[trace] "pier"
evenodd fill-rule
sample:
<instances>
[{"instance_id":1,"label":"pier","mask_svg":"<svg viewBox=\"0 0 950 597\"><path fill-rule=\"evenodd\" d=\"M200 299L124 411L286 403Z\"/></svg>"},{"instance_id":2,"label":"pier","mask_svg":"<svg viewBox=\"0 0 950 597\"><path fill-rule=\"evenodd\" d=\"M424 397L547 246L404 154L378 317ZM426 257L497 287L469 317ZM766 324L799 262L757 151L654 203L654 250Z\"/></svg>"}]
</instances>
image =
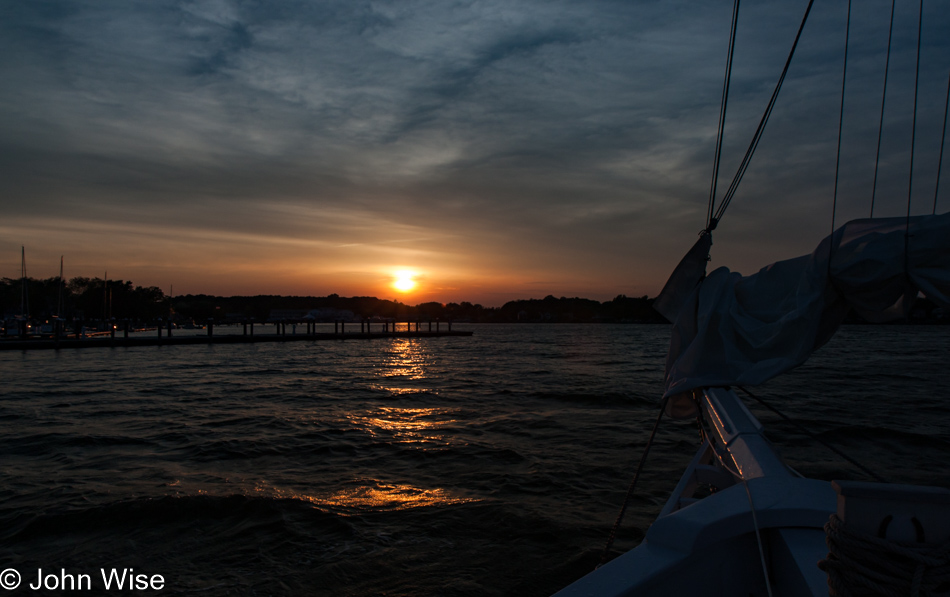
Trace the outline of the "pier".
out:
<instances>
[{"instance_id":1,"label":"pier","mask_svg":"<svg viewBox=\"0 0 950 597\"><path fill-rule=\"evenodd\" d=\"M131 334L127 325L122 330L115 326L109 331L81 334L42 336L8 336L0 339L0 350L68 349L76 348L229 344L240 344L266 342L280 342L364 340L400 338L419 339L423 338L472 336L473 332L453 330L450 322L401 322L387 321L335 322L333 331L318 331L316 323L275 322L267 323L244 322L239 333L214 334L215 326L210 320L205 328L206 333L183 334L172 326L158 326ZM255 327L274 332L255 333ZM306 330L297 333L298 326Z\"/></svg>"}]
</instances>

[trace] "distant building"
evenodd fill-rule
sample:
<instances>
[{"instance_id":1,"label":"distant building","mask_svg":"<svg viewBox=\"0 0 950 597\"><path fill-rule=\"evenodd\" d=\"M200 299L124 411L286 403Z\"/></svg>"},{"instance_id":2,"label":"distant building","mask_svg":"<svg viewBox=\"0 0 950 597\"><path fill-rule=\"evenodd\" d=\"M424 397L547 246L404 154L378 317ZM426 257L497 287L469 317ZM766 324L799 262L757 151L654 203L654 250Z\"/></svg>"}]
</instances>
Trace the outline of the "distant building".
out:
<instances>
[{"instance_id":1,"label":"distant building","mask_svg":"<svg viewBox=\"0 0 950 597\"><path fill-rule=\"evenodd\" d=\"M319 308L310 311L305 314L303 318L317 322L329 322L340 321L355 322L360 320L352 311L332 308Z\"/></svg>"},{"instance_id":2,"label":"distant building","mask_svg":"<svg viewBox=\"0 0 950 597\"><path fill-rule=\"evenodd\" d=\"M297 321L304 320L308 314L308 310L292 309L274 309L269 312L267 319L269 321Z\"/></svg>"}]
</instances>

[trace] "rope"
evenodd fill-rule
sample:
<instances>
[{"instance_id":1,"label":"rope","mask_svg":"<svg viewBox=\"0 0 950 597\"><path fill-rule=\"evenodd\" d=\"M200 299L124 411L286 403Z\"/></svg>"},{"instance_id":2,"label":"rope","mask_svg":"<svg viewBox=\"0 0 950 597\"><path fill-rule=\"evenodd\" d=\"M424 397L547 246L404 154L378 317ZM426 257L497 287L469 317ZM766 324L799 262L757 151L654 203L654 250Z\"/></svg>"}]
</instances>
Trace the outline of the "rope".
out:
<instances>
[{"instance_id":1,"label":"rope","mask_svg":"<svg viewBox=\"0 0 950 597\"><path fill-rule=\"evenodd\" d=\"M829 553L826 559L819 561L818 566L828 574L828 583L831 597L856 597L870 595L901 597L915 597L945 594L950 590L950 542L939 546L891 541L875 536L854 531L847 526L835 513L824 526Z\"/></svg>"},{"instance_id":2,"label":"rope","mask_svg":"<svg viewBox=\"0 0 950 597\"><path fill-rule=\"evenodd\" d=\"M733 59L740 0L735 0L729 42L729 46L726 69L725 71L716 146L716 150L707 215L707 231L713 231L716 226L713 219L718 178L725 122Z\"/></svg>"},{"instance_id":3,"label":"rope","mask_svg":"<svg viewBox=\"0 0 950 597\"><path fill-rule=\"evenodd\" d=\"M914 105L912 124L911 150L908 188L907 209L905 233L905 249L904 253L905 271L905 276L908 276L909 254L909 229L911 209L911 202L913 175L913 170L915 151L916 125L918 101L919 77L919 71L921 43L923 0L920 0L919 5L918 34L915 82Z\"/></svg>"},{"instance_id":4,"label":"rope","mask_svg":"<svg viewBox=\"0 0 950 597\"><path fill-rule=\"evenodd\" d=\"M742 386L736 386L744 393L755 400L768 409L796 427L797 429L824 446L877 481L883 483L889 482L844 453L840 450L812 433L806 428L790 418L752 393Z\"/></svg>"},{"instance_id":5,"label":"rope","mask_svg":"<svg viewBox=\"0 0 950 597\"><path fill-rule=\"evenodd\" d=\"M625 498L617 518L610 532L599 563L595 568L596 569L600 567L606 563L608 555L625 514L625 512L633 494L647 457L656 435L661 420L667 404L669 400L669 395L662 401L659 412L650 436L642 454L634 476L627 490Z\"/></svg>"},{"instance_id":6,"label":"rope","mask_svg":"<svg viewBox=\"0 0 950 597\"><path fill-rule=\"evenodd\" d=\"M841 98L839 112L839 124L836 159L835 176L831 225L831 232L833 235L835 228L835 223L840 162L844 107L845 101L845 92L849 42L850 34L851 0L848 0L848 6L846 32L843 66ZM829 259L829 272L831 265L831 259Z\"/></svg>"},{"instance_id":7,"label":"rope","mask_svg":"<svg viewBox=\"0 0 950 597\"><path fill-rule=\"evenodd\" d=\"M892 43L892 36L894 19L895 5L896 0L892 0L888 40L882 96L881 114L879 124L879 131L874 173L874 181L872 187L872 192L870 216L873 219L874 205L876 191L881 143L885 105L888 74Z\"/></svg>"},{"instance_id":8,"label":"rope","mask_svg":"<svg viewBox=\"0 0 950 597\"><path fill-rule=\"evenodd\" d=\"M717 222L721 220L722 216L732 199L757 147L776 101L789 68L802 33L815 0L809 0L806 10L783 70L752 140L728 189L714 217Z\"/></svg>"},{"instance_id":9,"label":"rope","mask_svg":"<svg viewBox=\"0 0 950 597\"><path fill-rule=\"evenodd\" d=\"M767 590L768 596L773 597L769 572L766 562L764 549L761 538L760 529L757 519L755 508L750 488L746 479L742 477L742 482L745 488L749 500L755 534L757 541L761 565Z\"/></svg>"},{"instance_id":10,"label":"rope","mask_svg":"<svg viewBox=\"0 0 950 597\"><path fill-rule=\"evenodd\" d=\"M936 181L932 214L936 215L936 210L942 164L944 147L946 135L948 108L950 108L950 77L948 77L948 83L947 98L945 104L945 110L943 126L943 130L941 138L941 144L938 161L938 167Z\"/></svg>"}]
</instances>

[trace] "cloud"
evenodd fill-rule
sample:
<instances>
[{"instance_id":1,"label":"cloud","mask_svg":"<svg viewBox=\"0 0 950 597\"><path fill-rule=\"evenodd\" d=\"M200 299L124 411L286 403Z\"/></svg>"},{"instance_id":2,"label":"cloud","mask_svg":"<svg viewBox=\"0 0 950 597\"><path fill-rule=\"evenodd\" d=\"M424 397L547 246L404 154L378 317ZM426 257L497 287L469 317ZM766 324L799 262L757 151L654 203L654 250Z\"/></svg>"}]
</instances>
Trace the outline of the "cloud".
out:
<instances>
[{"instance_id":1,"label":"cloud","mask_svg":"<svg viewBox=\"0 0 950 597\"><path fill-rule=\"evenodd\" d=\"M36 231L44 218L171 231L185 222L190 235L208 236L199 256L213 267L252 233L281 248L281 239L311 239L332 246L379 247L357 258L379 264L398 245L401 259L453 255L438 266L458 269L457 281L495 273L497 279L586 280L601 293L633 285L654 294L705 217L730 14L728 7L699 2L447 1L271 3L217 0L137 4L83 1L13 3L4 7L0 25L0 151L0 203L6 218ZM826 230L825 210L833 183L844 15L841 6L816 6L770 125L720 235L744 264L749 246L766 238L777 251L808 251ZM775 83L805 6L766 2L742 7L723 157L721 188L728 184ZM876 144L876 135L888 2L854 16L845 136L842 214L858 214L867 192L868 147ZM899 6L882 157L882 210L895 210L909 146L908 123L916 13ZM925 20L920 99L919 166L923 181L936 172L937 122L950 66L946 9L931 6ZM64 244L65 230L36 237L11 236L6 243ZM376 268L340 254L353 272ZM276 250L267 267L294 254ZM100 254L114 253L105 234Z\"/></svg>"}]
</instances>

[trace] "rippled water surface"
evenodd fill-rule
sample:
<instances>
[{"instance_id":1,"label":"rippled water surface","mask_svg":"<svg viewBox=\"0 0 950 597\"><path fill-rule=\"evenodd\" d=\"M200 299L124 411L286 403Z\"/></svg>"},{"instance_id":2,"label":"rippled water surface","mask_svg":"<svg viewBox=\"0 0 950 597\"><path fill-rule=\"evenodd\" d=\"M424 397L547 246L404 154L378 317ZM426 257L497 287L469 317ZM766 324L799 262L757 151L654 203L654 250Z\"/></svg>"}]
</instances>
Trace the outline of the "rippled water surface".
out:
<instances>
[{"instance_id":1,"label":"rippled water surface","mask_svg":"<svg viewBox=\"0 0 950 597\"><path fill-rule=\"evenodd\" d=\"M474 337L240 345L120 348L0 353L0 568L14 567L35 579L36 568L89 573L118 566L165 577L164 595L548 595L590 570L596 563L656 414L669 332L668 326L606 325L471 325ZM802 368L759 389L760 394L810 429L895 481L949 485L950 422L948 366L950 327L849 326ZM636 545L694 452L699 436L691 423L665 422L615 548L618 553ZM806 474L823 478L860 478L860 474L770 413L752 405L791 464Z\"/></svg>"}]
</instances>

